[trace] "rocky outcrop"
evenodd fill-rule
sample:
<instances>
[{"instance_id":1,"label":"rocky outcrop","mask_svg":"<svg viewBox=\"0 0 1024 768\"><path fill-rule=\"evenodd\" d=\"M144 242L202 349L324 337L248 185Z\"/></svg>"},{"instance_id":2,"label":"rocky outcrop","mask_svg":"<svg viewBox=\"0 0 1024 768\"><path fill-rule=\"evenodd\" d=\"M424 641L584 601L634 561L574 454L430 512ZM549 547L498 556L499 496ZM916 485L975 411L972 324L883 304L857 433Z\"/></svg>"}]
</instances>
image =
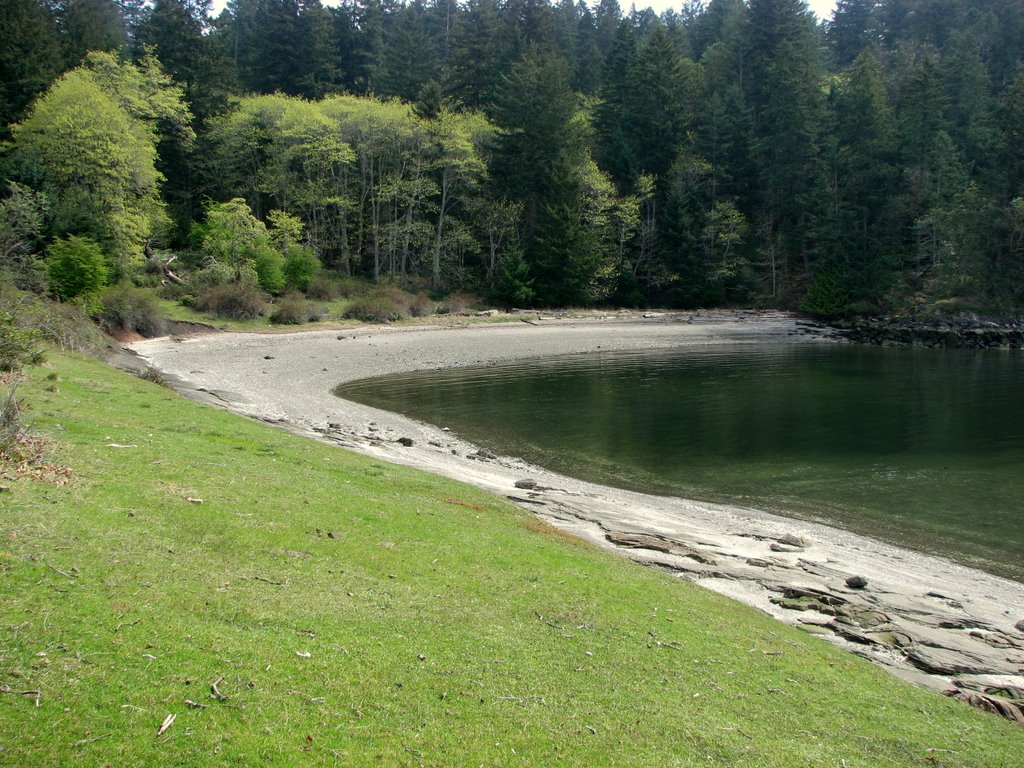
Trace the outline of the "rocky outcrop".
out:
<instances>
[{"instance_id":1,"label":"rocky outcrop","mask_svg":"<svg viewBox=\"0 0 1024 768\"><path fill-rule=\"evenodd\" d=\"M863 318L835 322L834 326L842 336L854 342L888 346L906 345L911 346L949 348L1003 348L1024 349L1024 320L1012 318L983 318L971 315L956 317L928 317L906 316Z\"/></svg>"}]
</instances>

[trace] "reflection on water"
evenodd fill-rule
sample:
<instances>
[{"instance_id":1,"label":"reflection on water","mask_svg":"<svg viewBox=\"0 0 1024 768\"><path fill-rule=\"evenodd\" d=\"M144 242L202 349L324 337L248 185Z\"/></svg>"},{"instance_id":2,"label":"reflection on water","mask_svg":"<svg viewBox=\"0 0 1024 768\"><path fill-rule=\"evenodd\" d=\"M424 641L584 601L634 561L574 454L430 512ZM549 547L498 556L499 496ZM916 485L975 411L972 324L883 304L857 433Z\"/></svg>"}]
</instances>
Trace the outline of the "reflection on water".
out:
<instances>
[{"instance_id":1,"label":"reflection on water","mask_svg":"<svg viewBox=\"0 0 1024 768\"><path fill-rule=\"evenodd\" d=\"M598 353L480 368L409 374L346 384L337 391L343 397L451 428L462 437L494 451L517 456L566 474L630 489L736 503L841 526L921 550L938 553L1024 582L1024 355L1002 351L932 350L803 344L788 346L722 346L625 353Z\"/></svg>"}]
</instances>

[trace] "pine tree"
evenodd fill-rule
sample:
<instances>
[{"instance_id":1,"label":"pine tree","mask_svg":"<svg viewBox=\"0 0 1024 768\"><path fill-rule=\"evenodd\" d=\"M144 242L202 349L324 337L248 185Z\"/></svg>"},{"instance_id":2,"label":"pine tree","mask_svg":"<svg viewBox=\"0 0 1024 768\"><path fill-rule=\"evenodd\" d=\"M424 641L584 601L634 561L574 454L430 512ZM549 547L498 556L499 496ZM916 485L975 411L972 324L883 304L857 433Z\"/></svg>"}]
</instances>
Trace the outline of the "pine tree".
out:
<instances>
[{"instance_id":1,"label":"pine tree","mask_svg":"<svg viewBox=\"0 0 1024 768\"><path fill-rule=\"evenodd\" d=\"M465 10L458 15L452 32L450 65L444 87L453 99L469 108L491 110L500 88L508 53L503 46L497 6L494 0L469 0Z\"/></svg>"},{"instance_id":2,"label":"pine tree","mask_svg":"<svg viewBox=\"0 0 1024 768\"><path fill-rule=\"evenodd\" d=\"M658 175L665 174L682 146L692 122L695 110L695 102L700 86L699 68L692 62L680 56L663 26L659 23L644 41L633 64L628 70L623 118L627 126L636 172Z\"/></svg>"},{"instance_id":3,"label":"pine tree","mask_svg":"<svg viewBox=\"0 0 1024 768\"><path fill-rule=\"evenodd\" d=\"M873 45L873 24L872 13L878 0L837 0L831 19L827 26L826 36L835 66L841 69L846 68L865 50Z\"/></svg>"},{"instance_id":4,"label":"pine tree","mask_svg":"<svg viewBox=\"0 0 1024 768\"><path fill-rule=\"evenodd\" d=\"M19 118L31 100L46 89L62 69L60 44L56 22L48 7L39 0L2 0L0 14L4 22L0 30L0 126L5 126Z\"/></svg>"},{"instance_id":5,"label":"pine tree","mask_svg":"<svg viewBox=\"0 0 1024 768\"><path fill-rule=\"evenodd\" d=\"M114 0L61 0L57 5L57 20L62 37L64 62L67 67L77 66L89 51L117 51L126 43L126 30L120 7Z\"/></svg>"},{"instance_id":6,"label":"pine tree","mask_svg":"<svg viewBox=\"0 0 1024 768\"><path fill-rule=\"evenodd\" d=\"M618 27L615 40L603 64L599 92L599 100L594 111L594 126L597 143L597 157L600 167L610 174L620 189L627 189L636 175L636 159L633 154L633 145L629 134L630 130L626 118L626 106L630 98L630 88L629 75L634 66L637 53L636 39L631 25L624 21Z\"/></svg>"},{"instance_id":7,"label":"pine tree","mask_svg":"<svg viewBox=\"0 0 1024 768\"><path fill-rule=\"evenodd\" d=\"M762 214L769 224L769 231L779 233L790 266L798 273L807 270L811 256L809 237L816 206L820 203L821 167L819 160L819 140L824 114L822 89L823 73L816 43L814 20L802 0L751 0L749 11L747 62L747 90L754 117L762 201Z\"/></svg>"},{"instance_id":8,"label":"pine tree","mask_svg":"<svg viewBox=\"0 0 1024 768\"><path fill-rule=\"evenodd\" d=\"M426 31L424 14L422 5L415 2L407 5L400 11L395 25L386 37L384 61L380 75L375 82L377 91L384 96L396 96L407 102L413 102L427 83L438 78L438 65L435 52Z\"/></svg>"},{"instance_id":9,"label":"pine tree","mask_svg":"<svg viewBox=\"0 0 1024 768\"><path fill-rule=\"evenodd\" d=\"M303 54L298 61L298 73L295 80L297 94L310 99L317 99L341 89L343 77L339 64L338 48L334 24L330 15L319 0L301 0L296 33L299 47Z\"/></svg>"}]
</instances>

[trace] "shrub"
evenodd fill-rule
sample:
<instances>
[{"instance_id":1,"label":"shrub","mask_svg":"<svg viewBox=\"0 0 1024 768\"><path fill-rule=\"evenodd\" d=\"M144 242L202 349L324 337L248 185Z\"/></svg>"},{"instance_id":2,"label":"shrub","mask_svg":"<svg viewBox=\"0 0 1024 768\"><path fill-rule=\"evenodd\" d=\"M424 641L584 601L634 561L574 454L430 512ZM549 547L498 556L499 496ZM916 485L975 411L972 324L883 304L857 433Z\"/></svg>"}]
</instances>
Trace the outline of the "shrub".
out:
<instances>
[{"instance_id":1,"label":"shrub","mask_svg":"<svg viewBox=\"0 0 1024 768\"><path fill-rule=\"evenodd\" d=\"M137 373L138 378L164 387L169 387L170 386L159 369L147 366L145 369Z\"/></svg>"},{"instance_id":2,"label":"shrub","mask_svg":"<svg viewBox=\"0 0 1024 768\"><path fill-rule=\"evenodd\" d=\"M378 286L369 292L353 300L345 312L345 317L370 322L391 322L410 316L410 306L413 296L394 286Z\"/></svg>"},{"instance_id":3,"label":"shrub","mask_svg":"<svg viewBox=\"0 0 1024 768\"><path fill-rule=\"evenodd\" d=\"M39 340L57 345L60 349L92 354L96 354L108 348L108 340L86 314L82 307L72 304L52 302L29 292L19 290L11 282L0 279L0 307L12 316L14 327L36 334ZM27 362L35 362L35 358L42 356L34 351Z\"/></svg>"},{"instance_id":4,"label":"shrub","mask_svg":"<svg viewBox=\"0 0 1024 768\"><path fill-rule=\"evenodd\" d=\"M324 301L332 301L340 298L343 294L342 279L322 272L311 279L305 291L308 297L314 299Z\"/></svg>"},{"instance_id":5,"label":"shrub","mask_svg":"<svg viewBox=\"0 0 1024 768\"><path fill-rule=\"evenodd\" d=\"M536 297L533 281L528 265L524 258L521 250L517 248L502 257L500 261L500 271L492 291L492 298L499 303L508 307L531 307Z\"/></svg>"},{"instance_id":6,"label":"shrub","mask_svg":"<svg viewBox=\"0 0 1024 768\"><path fill-rule=\"evenodd\" d=\"M256 287L245 283L236 282L215 286L204 291L196 299L195 308L221 318L240 320L253 320L266 314L267 308L264 296Z\"/></svg>"},{"instance_id":7,"label":"shrub","mask_svg":"<svg viewBox=\"0 0 1024 768\"><path fill-rule=\"evenodd\" d=\"M851 298L847 285L848 281L846 275L842 269L837 267L824 267L817 272L799 306L800 310L820 319L834 319L849 315Z\"/></svg>"},{"instance_id":8,"label":"shrub","mask_svg":"<svg viewBox=\"0 0 1024 768\"><path fill-rule=\"evenodd\" d=\"M19 401L15 395L19 379L15 378L5 385L4 390L0 392L0 454L7 452L17 441L23 430Z\"/></svg>"},{"instance_id":9,"label":"shrub","mask_svg":"<svg viewBox=\"0 0 1024 768\"><path fill-rule=\"evenodd\" d=\"M481 299L477 296L473 294L462 292L454 292L443 299L437 309L438 314L455 314L469 310L471 308L481 305Z\"/></svg>"},{"instance_id":10,"label":"shrub","mask_svg":"<svg viewBox=\"0 0 1024 768\"><path fill-rule=\"evenodd\" d=\"M8 311L0 311L0 371L17 371L25 364L38 361L41 353L34 347L39 335L33 329L21 327L13 314Z\"/></svg>"},{"instance_id":11,"label":"shrub","mask_svg":"<svg viewBox=\"0 0 1024 768\"><path fill-rule=\"evenodd\" d=\"M421 294L416 294L411 297L409 304L409 312L412 317L424 317L432 315L437 311L437 304L431 300L428 296Z\"/></svg>"},{"instance_id":12,"label":"shrub","mask_svg":"<svg viewBox=\"0 0 1024 768\"><path fill-rule=\"evenodd\" d=\"M108 289L101 297L102 310L100 316L101 325L109 332L118 328L130 333L138 333L149 338L165 334L166 324L153 296L149 291L123 284Z\"/></svg>"},{"instance_id":13,"label":"shrub","mask_svg":"<svg viewBox=\"0 0 1024 768\"><path fill-rule=\"evenodd\" d=\"M79 297L88 298L96 295L105 286L108 276L108 272L104 256L98 245L88 238L73 236L66 239L54 241L48 249L48 268L51 291L62 300L69 300Z\"/></svg>"},{"instance_id":14,"label":"shrub","mask_svg":"<svg viewBox=\"0 0 1024 768\"><path fill-rule=\"evenodd\" d=\"M197 289L201 291L229 283L235 278L235 272L229 266L221 262L211 259L204 267L195 274L195 281ZM253 282L256 280L253 275Z\"/></svg>"},{"instance_id":15,"label":"shrub","mask_svg":"<svg viewBox=\"0 0 1024 768\"><path fill-rule=\"evenodd\" d=\"M290 295L283 298L276 304L273 312L270 317L271 322L277 324L300 324L318 321L326 318L327 312L322 305L307 300L298 295Z\"/></svg>"},{"instance_id":16,"label":"shrub","mask_svg":"<svg viewBox=\"0 0 1024 768\"><path fill-rule=\"evenodd\" d=\"M252 261L252 266L255 272L259 286L268 293L275 295L283 290L286 282L284 268L284 259L279 252L268 246L257 250Z\"/></svg>"},{"instance_id":17,"label":"shrub","mask_svg":"<svg viewBox=\"0 0 1024 768\"><path fill-rule=\"evenodd\" d=\"M321 272L314 277L306 290L307 296L316 300L331 301L341 298L350 298L363 295L373 290L373 286L369 283L350 276L339 276L335 274Z\"/></svg>"},{"instance_id":18,"label":"shrub","mask_svg":"<svg viewBox=\"0 0 1024 768\"><path fill-rule=\"evenodd\" d=\"M305 292L309 287L312 281L321 268L320 262L311 248L302 246L293 246L287 250L284 263L284 275L287 286L292 289Z\"/></svg>"}]
</instances>

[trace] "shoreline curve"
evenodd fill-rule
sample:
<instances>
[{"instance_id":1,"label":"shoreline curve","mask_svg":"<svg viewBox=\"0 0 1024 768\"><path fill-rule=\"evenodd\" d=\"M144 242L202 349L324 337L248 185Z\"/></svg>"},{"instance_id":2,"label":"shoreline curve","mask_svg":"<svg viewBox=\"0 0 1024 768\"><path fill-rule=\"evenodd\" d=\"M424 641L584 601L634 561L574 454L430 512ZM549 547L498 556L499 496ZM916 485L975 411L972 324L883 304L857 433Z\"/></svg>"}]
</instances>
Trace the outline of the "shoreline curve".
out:
<instances>
[{"instance_id":1,"label":"shoreline curve","mask_svg":"<svg viewBox=\"0 0 1024 768\"><path fill-rule=\"evenodd\" d=\"M1024 685L1024 585L937 557L908 550L840 529L740 507L645 494L602 486L553 473L512 457L493 457L439 427L338 398L331 391L341 383L394 373L472 366L595 351L652 349L714 344L827 343L827 334L783 312L719 312L664 314L647 319L612 318L456 326L365 327L283 334L222 333L187 337L165 337L125 345L164 375L181 394L311 437L376 457L462 480L505 497L558 528L650 566L663 568L819 635L878 664L902 678L935 689ZM848 586L848 577L867 577L867 587Z\"/></svg>"}]
</instances>

